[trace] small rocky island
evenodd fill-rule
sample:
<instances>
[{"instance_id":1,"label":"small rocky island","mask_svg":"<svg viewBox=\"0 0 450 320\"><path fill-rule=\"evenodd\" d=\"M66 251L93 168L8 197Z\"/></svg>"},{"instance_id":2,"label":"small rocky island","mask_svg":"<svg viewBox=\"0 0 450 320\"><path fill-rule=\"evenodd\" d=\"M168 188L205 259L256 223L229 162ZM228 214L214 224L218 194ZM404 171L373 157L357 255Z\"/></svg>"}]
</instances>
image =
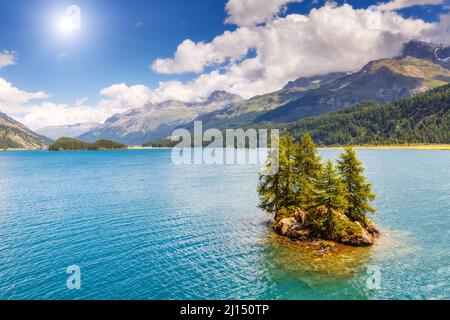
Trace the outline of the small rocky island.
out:
<instances>
[{"instance_id":1,"label":"small rocky island","mask_svg":"<svg viewBox=\"0 0 450 320\"><path fill-rule=\"evenodd\" d=\"M128 149L128 146L123 144L108 140L99 140L93 143L89 143L75 139L66 137L58 138L54 143L49 146L48 151L88 151L111 150L121 150Z\"/></svg>"},{"instance_id":2,"label":"small rocky island","mask_svg":"<svg viewBox=\"0 0 450 320\"><path fill-rule=\"evenodd\" d=\"M323 164L317 153L317 149L309 134L305 134L298 144L291 135L285 135L279 138L279 155L273 153L269 156L266 168L260 175L258 190L260 197L260 207L267 212L274 214L273 228L279 234L294 240L307 241L327 240L351 246L369 246L374 244L374 240L380 234L377 226L367 217L367 213L375 213L375 209L370 204L375 198L370 185L364 176L364 168L351 147L347 147L337 162L337 166L330 160Z\"/></svg>"}]
</instances>

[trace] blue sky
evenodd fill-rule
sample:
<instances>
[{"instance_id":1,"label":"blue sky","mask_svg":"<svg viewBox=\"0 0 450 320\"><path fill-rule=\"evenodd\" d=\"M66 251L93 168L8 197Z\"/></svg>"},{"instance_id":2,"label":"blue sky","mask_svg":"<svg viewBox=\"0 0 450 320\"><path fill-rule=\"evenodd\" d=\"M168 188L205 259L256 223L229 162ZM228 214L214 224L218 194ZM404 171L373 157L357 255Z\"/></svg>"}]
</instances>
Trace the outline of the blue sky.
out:
<instances>
[{"instance_id":1,"label":"blue sky","mask_svg":"<svg viewBox=\"0 0 450 320\"><path fill-rule=\"evenodd\" d=\"M67 1L33 0L0 0L0 52L14 52L15 64L0 68L0 76L14 87L27 92L44 92L51 96L44 101L69 105L78 99L87 97L90 105L96 105L102 98L99 93L103 89L115 84L124 84L131 86L140 84L152 89L158 88L160 82L175 80L185 83L196 79L202 74L223 68L222 63L227 63L227 59L216 64L208 62L200 72L185 71L179 72L157 72L150 67L157 58L173 58L178 46L188 38L195 43L203 42L208 43L227 30L233 32L242 27L234 23L224 23L230 11L225 10L226 0L117 0L113 1L99 0L75 0ZM394 12L405 18L422 19L426 22L439 23L440 16L448 13L448 0L439 5L424 5L408 7ZM61 34L57 23L64 14L66 7L73 4L81 8L81 30L66 34ZM277 17L284 18L292 14L308 15L312 9L324 7L326 1L304 1L300 3L287 3L286 8L278 13ZM341 1L336 1L338 7L348 2L354 9L370 7L380 1L359 0ZM260 85L255 89L255 93L275 88L278 84L272 86ZM256 51L248 50L246 55L240 59L250 58ZM16 113L20 119L26 112L21 110Z\"/></svg>"},{"instance_id":2,"label":"blue sky","mask_svg":"<svg viewBox=\"0 0 450 320\"><path fill-rule=\"evenodd\" d=\"M0 19L1 23L0 40L0 48L17 51L18 61L16 66L1 71L2 75L19 87L32 91L42 90L49 92L63 102L69 102L82 96L97 97L100 89L115 82L142 83L152 86L169 78L151 72L148 67L156 57L171 55L178 44L187 37L197 40L210 39L223 31L225 18L224 5L221 1L194 1L190 0L176 1L159 0L145 1L101 1L97 0L81 1L39 1L17 0L15 1L0 1ZM82 9L82 28L77 36L65 38L58 36L54 25L69 4L77 4ZM65 54L64 58L58 58L61 54Z\"/></svg>"}]
</instances>

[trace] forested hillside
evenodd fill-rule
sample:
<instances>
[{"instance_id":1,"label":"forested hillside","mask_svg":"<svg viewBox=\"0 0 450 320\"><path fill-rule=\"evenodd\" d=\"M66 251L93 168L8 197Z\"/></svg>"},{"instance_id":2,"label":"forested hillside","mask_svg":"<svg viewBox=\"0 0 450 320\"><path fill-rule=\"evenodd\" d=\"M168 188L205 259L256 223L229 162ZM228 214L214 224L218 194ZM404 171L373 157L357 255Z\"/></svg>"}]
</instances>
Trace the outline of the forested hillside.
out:
<instances>
[{"instance_id":1,"label":"forested hillside","mask_svg":"<svg viewBox=\"0 0 450 320\"><path fill-rule=\"evenodd\" d=\"M421 143L445 144L450 143L450 85L446 85L415 97L384 105L373 102L366 102L356 105L347 107L338 111L314 117L303 119L288 127L288 130L297 136L301 136L307 130L319 145L367 145Z\"/></svg>"}]
</instances>

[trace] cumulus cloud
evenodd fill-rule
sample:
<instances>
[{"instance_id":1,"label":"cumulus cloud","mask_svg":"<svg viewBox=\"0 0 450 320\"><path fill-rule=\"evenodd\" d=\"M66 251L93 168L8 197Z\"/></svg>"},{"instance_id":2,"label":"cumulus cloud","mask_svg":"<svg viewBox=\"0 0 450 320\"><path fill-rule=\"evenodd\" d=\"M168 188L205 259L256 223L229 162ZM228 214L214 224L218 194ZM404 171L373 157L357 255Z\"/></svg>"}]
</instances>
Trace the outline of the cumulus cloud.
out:
<instances>
[{"instance_id":1,"label":"cumulus cloud","mask_svg":"<svg viewBox=\"0 0 450 320\"><path fill-rule=\"evenodd\" d=\"M391 1L386 3L382 3L378 6L384 10L398 10L414 6L421 5L438 5L442 4L446 1L444 0L393 0Z\"/></svg>"},{"instance_id":2,"label":"cumulus cloud","mask_svg":"<svg viewBox=\"0 0 450 320\"><path fill-rule=\"evenodd\" d=\"M173 58L155 60L152 66L152 70L160 73L171 74L191 72L198 73L203 72L206 67L227 62L235 62L241 59L247 55L249 49L255 46L259 39L258 34L246 27L240 28L233 32L227 31L223 34L214 38L213 42L207 43L201 42L195 43L188 39L184 41L179 45Z\"/></svg>"},{"instance_id":3,"label":"cumulus cloud","mask_svg":"<svg viewBox=\"0 0 450 320\"><path fill-rule=\"evenodd\" d=\"M87 103L87 98L83 98L71 104L58 104L50 102L46 102L36 105L28 106L26 114L18 119L26 125L33 129L38 129L50 126L55 126L64 124L67 125L88 122L96 122L101 123L111 116L115 114L124 112L130 109L141 107L149 101L152 91L144 85L127 86L123 84L115 84L100 91L102 98L97 104L91 105Z\"/></svg>"},{"instance_id":4,"label":"cumulus cloud","mask_svg":"<svg viewBox=\"0 0 450 320\"><path fill-rule=\"evenodd\" d=\"M49 126L55 126L65 124L72 124L88 122L97 122L104 121L109 114L106 110L93 106L85 105L82 101L74 102L74 105L60 104L56 104L48 101L38 105L31 106L24 117L19 117L18 120L34 130L43 128Z\"/></svg>"},{"instance_id":5,"label":"cumulus cloud","mask_svg":"<svg viewBox=\"0 0 450 320\"><path fill-rule=\"evenodd\" d=\"M4 67L16 64L17 58L16 52L10 51L5 50L0 52L0 69Z\"/></svg>"},{"instance_id":6,"label":"cumulus cloud","mask_svg":"<svg viewBox=\"0 0 450 320\"><path fill-rule=\"evenodd\" d=\"M231 24L235 24L239 26L252 26L257 24L264 23L270 20L281 11L283 10L288 3L298 2L302 2L302 0L229 0L225 7L228 14L226 22Z\"/></svg>"},{"instance_id":7,"label":"cumulus cloud","mask_svg":"<svg viewBox=\"0 0 450 320\"><path fill-rule=\"evenodd\" d=\"M129 86L123 83L120 84L115 84L109 87L103 89L100 91L100 95L107 99L100 101L99 106L108 105L108 109L127 109L136 108L141 106L148 102L151 96L152 92L149 88L143 85L139 85Z\"/></svg>"},{"instance_id":8,"label":"cumulus cloud","mask_svg":"<svg viewBox=\"0 0 450 320\"><path fill-rule=\"evenodd\" d=\"M441 15L440 17L440 21L437 25L437 27L426 31L425 34L428 39L431 39L436 43L442 44L448 46L450 45L450 14L445 14L447 15Z\"/></svg>"},{"instance_id":9,"label":"cumulus cloud","mask_svg":"<svg viewBox=\"0 0 450 320\"><path fill-rule=\"evenodd\" d=\"M43 92L29 92L19 89L3 78L0 78L0 111L7 113L15 114L22 112L26 109L24 105L29 102L35 100L39 100L46 99L51 96Z\"/></svg>"},{"instance_id":10,"label":"cumulus cloud","mask_svg":"<svg viewBox=\"0 0 450 320\"><path fill-rule=\"evenodd\" d=\"M290 14L285 17L274 17L263 25L248 27L239 27L234 31L229 31L207 43L203 42L195 43L189 40L183 42L178 48L173 58L156 60L152 70L163 73L202 72L208 67L217 67L212 72L202 74L187 83L172 81L163 83L154 92L152 97L166 97L171 95L193 100L203 97L214 90L226 90L247 98L279 89L289 81L302 76L309 76L339 71L355 71L371 60L398 56L404 42L414 38L433 41L445 37L446 32L439 23L427 23L420 19L406 19L394 11L384 11L376 8L362 9L354 9L349 3L339 6L330 2L320 8L312 9L308 15ZM251 50L256 53L251 56L246 54Z\"/></svg>"}]
</instances>

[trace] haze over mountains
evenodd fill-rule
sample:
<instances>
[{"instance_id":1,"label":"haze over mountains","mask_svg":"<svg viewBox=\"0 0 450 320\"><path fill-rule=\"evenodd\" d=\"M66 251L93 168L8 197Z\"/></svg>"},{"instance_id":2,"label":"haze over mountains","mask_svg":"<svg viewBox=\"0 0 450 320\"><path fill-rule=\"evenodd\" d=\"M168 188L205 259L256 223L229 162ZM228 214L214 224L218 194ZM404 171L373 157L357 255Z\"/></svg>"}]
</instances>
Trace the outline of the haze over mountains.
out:
<instances>
[{"instance_id":1,"label":"haze over mountains","mask_svg":"<svg viewBox=\"0 0 450 320\"><path fill-rule=\"evenodd\" d=\"M396 59L383 59L367 63L361 70L351 73L333 73L311 77L304 77L291 81L280 90L245 100L239 96L222 91L215 91L201 103L188 103L176 100L171 100L156 104L150 104L110 117L102 125L91 123L45 128L38 132L55 139L61 136L76 137L87 142L91 142L101 139L107 139L131 145L139 145L167 137L177 128L185 128L192 129L192 121L202 120L204 129L215 128L221 129L237 127L264 126L285 128L302 119L335 111L350 105L355 105L368 100L382 104L386 104L399 100L418 95L427 91L450 83L450 48L419 41L411 41L405 45L401 54ZM9 123L10 129L7 137L5 129L8 124L3 126L3 145L10 145L34 148L40 145L44 145L49 142L18 123L11 125L11 119L3 123ZM16 130L23 131L21 135Z\"/></svg>"},{"instance_id":2,"label":"haze over mountains","mask_svg":"<svg viewBox=\"0 0 450 320\"><path fill-rule=\"evenodd\" d=\"M36 130L37 133L47 137L51 139L55 140L61 137L68 137L72 138L76 137L101 125L100 123L92 122L85 123L80 123L71 125L51 126Z\"/></svg>"}]
</instances>

